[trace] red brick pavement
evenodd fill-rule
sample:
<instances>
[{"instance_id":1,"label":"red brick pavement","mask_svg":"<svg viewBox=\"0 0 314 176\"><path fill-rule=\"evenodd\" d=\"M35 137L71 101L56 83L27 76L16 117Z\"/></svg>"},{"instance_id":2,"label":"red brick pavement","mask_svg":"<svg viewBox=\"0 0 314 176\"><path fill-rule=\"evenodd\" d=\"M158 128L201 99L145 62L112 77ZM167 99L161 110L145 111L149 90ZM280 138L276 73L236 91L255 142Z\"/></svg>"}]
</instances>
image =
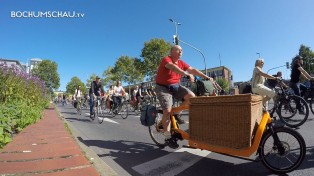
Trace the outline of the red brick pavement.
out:
<instances>
[{"instance_id":1,"label":"red brick pavement","mask_svg":"<svg viewBox=\"0 0 314 176\"><path fill-rule=\"evenodd\" d=\"M13 141L0 150L0 175L45 175L54 176L52 175L75 176L79 175L88 176L96 176L100 175L97 171L85 156L76 142L65 127L63 121L59 118L55 108L45 109L43 117L40 121L27 127L23 131L13 138Z\"/></svg>"}]
</instances>

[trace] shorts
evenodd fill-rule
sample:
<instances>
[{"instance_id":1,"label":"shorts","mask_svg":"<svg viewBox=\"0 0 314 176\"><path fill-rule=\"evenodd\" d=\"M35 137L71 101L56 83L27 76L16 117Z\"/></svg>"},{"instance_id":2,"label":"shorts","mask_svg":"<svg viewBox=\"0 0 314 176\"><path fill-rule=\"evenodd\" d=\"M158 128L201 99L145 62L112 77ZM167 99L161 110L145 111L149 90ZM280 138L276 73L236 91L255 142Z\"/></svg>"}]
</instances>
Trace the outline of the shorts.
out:
<instances>
[{"instance_id":1,"label":"shorts","mask_svg":"<svg viewBox=\"0 0 314 176\"><path fill-rule=\"evenodd\" d=\"M155 89L157 97L160 103L162 109L168 109L172 108L173 102L173 98L174 98L178 100L182 100L186 94L193 94L193 92L187 88L178 84L176 88L174 88L174 89L169 86L167 88L166 86L156 85L156 89Z\"/></svg>"}]
</instances>

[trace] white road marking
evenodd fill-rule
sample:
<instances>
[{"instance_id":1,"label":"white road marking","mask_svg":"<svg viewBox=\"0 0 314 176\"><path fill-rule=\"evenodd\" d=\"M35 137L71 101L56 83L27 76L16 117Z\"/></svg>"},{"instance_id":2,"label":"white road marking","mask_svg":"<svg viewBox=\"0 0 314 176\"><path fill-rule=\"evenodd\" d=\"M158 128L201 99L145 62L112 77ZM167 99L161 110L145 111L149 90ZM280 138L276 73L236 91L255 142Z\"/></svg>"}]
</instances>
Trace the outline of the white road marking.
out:
<instances>
[{"instance_id":1,"label":"white road marking","mask_svg":"<svg viewBox=\"0 0 314 176\"><path fill-rule=\"evenodd\" d=\"M150 175L155 176L153 175L171 176L176 175L180 173L193 165L212 152L204 150L202 150L198 149L182 148L178 150L165 156L150 161L133 167L131 168L133 169L142 175Z\"/></svg>"},{"instance_id":2,"label":"white road marking","mask_svg":"<svg viewBox=\"0 0 314 176\"><path fill-rule=\"evenodd\" d=\"M119 124L119 123L115 121L108 118L104 118L104 122L105 121L113 123Z\"/></svg>"},{"instance_id":3,"label":"white road marking","mask_svg":"<svg viewBox=\"0 0 314 176\"><path fill-rule=\"evenodd\" d=\"M117 124L119 124L119 123L115 121L105 117L104 120L105 121ZM85 115L90 116L90 113L85 113ZM99 117L97 118L101 118L103 117Z\"/></svg>"}]
</instances>

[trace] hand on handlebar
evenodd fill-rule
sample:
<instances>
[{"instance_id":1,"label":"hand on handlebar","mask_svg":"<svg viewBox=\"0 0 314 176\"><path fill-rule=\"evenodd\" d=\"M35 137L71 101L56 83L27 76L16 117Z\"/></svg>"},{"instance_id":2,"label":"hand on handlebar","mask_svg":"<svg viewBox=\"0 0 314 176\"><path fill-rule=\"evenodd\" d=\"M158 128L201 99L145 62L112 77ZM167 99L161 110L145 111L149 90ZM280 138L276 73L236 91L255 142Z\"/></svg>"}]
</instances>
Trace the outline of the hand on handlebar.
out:
<instances>
[{"instance_id":1,"label":"hand on handlebar","mask_svg":"<svg viewBox=\"0 0 314 176\"><path fill-rule=\"evenodd\" d=\"M190 74L186 74L184 77L188 78L192 83L193 81L194 83L195 79L194 75Z\"/></svg>"}]
</instances>

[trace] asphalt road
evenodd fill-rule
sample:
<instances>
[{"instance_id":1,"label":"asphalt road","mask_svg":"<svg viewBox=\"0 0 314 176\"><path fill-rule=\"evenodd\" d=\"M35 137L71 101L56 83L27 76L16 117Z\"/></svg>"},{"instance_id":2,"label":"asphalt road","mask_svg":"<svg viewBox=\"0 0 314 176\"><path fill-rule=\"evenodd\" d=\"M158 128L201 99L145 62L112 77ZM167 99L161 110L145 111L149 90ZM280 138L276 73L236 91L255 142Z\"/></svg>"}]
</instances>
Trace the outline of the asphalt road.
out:
<instances>
[{"instance_id":1,"label":"asphalt road","mask_svg":"<svg viewBox=\"0 0 314 176\"><path fill-rule=\"evenodd\" d=\"M105 162L110 167L119 175L170 175L189 176L196 175L200 176L217 175L252 175L256 176L275 175L265 168L261 162L254 161L257 156L253 155L248 160L236 158L214 153L209 151L204 151L182 147L188 143L185 141L179 141L180 148L174 150L167 147L162 149L157 147L150 138L147 127L141 126L139 116L135 116L134 114L130 114L127 119L122 119L118 114L115 118L106 114L104 123L99 124L97 120L91 121L88 115L88 110L84 109L82 115L78 115L72 105L61 106L59 103L57 107L61 114L75 131L78 139L80 141L95 152L101 160ZM314 175L314 117L311 113L308 121L297 130L304 138L306 142L307 148L306 158L300 167L296 170L285 175ZM187 130L188 123L180 127ZM183 119L188 120L187 114Z\"/></svg>"}]
</instances>

